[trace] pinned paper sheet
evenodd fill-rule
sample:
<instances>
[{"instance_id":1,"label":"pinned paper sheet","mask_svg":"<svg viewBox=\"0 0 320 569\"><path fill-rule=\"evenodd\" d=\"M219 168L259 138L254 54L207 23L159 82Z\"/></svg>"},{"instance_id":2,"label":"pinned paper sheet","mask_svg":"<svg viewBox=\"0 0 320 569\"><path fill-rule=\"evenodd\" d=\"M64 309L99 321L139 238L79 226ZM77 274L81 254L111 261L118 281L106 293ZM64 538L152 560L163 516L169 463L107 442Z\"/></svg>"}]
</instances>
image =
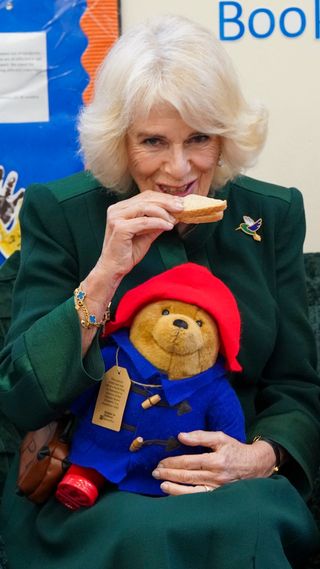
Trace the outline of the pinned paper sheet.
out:
<instances>
[{"instance_id":1,"label":"pinned paper sheet","mask_svg":"<svg viewBox=\"0 0 320 569\"><path fill-rule=\"evenodd\" d=\"M24 33L0 33L0 123L22 123L45 122L49 121L47 65L46 32L28 32Z\"/></svg>"}]
</instances>

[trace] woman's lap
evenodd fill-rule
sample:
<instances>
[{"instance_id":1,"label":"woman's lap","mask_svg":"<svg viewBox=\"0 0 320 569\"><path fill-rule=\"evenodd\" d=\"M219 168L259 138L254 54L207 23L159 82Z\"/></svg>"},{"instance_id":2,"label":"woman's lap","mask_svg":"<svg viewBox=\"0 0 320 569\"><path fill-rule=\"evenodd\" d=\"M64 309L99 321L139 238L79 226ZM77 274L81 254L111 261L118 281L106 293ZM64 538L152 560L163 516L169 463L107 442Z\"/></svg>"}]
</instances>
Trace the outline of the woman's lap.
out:
<instances>
[{"instance_id":1,"label":"woman's lap","mask_svg":"<svg viewBox=\"0 0 320 569\"><path fill-rule=\"evenodd\" d=\"M248 569L252 567L259 569L284 569L296 563L315 548L318 542L318 537L312 517L294 488L282 476L270 479L248 480L228 485L213 492L179 497L153 498L115 491L111 491L102 496L94 507L76 512L69 512L53 499L40 508L19 497L9 498L9 487L4 498L2 524L9 562L9 569L92 569L139 569L143 566L154 569Z\"/></svg>"}]
</instances>

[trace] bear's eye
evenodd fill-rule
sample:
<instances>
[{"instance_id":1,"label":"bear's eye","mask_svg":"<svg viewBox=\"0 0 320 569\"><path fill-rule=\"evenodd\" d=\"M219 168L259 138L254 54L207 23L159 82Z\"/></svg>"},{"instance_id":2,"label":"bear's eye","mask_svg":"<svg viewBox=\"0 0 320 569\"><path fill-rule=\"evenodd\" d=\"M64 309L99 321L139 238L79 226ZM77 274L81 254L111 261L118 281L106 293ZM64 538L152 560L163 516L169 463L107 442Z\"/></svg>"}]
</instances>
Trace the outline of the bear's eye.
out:
<instances>
[{"instance_id":1,"label":"bear's eye","mask_svg":"<svg viewBox=\"0 0 320 569\"><path fill-rule=\"evenodd\" d=\"M162 315L168 315L170 313L168 309L164 309L162 312Z\"/></svg>"},{"instance_id":2,"label":"bear's eye","mask_svg":"<svg viewBox=\"0 0 320 569\"><path fill-rule=\"evenodd\" d=\"M196 322L199 327L202 327L203 323L202 320L197 320Z\"/></svg>"}]
</instances>

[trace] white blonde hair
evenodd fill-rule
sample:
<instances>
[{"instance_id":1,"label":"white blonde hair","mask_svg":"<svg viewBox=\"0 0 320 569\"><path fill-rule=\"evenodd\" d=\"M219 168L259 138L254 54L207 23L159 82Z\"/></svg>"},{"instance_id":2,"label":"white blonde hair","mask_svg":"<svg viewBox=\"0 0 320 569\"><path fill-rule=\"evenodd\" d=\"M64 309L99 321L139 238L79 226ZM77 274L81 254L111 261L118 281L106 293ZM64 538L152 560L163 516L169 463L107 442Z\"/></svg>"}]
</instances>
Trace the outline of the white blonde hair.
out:
<instances>
[{"instance_id":1,"label":"white blonde hair","mask_svg":"<svg viewBox=\"0 0 320 569\"><path fill-rule=\"evenodd\" d=\"M80 114L79 123L80 142L86 166L92 171L93 175L107 187L120 192L127 191L132 182L128 166L126 144L126 133L136 116L146 116L154 105L165 102L176 108L185 123L202 133L220 136L223 166L216 169L212 185L215 189L222 186L254 163L265 141L267 122L267 113L261 105L248 105L243 96L231 61L219 42L209 30L181 16L168 15L132 27L116 42L103 62L97 75L93 100Z\"/></svg>"}]
</instances>

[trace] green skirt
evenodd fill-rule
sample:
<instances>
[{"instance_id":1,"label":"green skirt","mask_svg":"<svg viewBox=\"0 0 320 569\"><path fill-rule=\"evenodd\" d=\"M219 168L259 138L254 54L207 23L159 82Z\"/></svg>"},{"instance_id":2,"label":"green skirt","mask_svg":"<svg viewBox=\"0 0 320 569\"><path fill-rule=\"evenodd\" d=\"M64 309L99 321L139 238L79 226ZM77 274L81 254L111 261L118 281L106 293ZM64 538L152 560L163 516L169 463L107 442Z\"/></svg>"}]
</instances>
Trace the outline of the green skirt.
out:
<instances>
[{"instance_id":1,"label":"green skirt","mask_svg":"<svg viewBox=\"0 0 320 569\"><path fill-rule=\"evenodd\" d=\"M53 498L40 507L15 494L15 475L13 471L7 483L2 506L1 530L4 539L9 569L225 569L283 569L296 566L319 546L319 536L313 519L303 500L289 482L282 476L241 481L224 486L212 492L176 497L153 498L114 490L107 490L93 507L74 512L69 511Z\"/></svg>"}]
</instances>

